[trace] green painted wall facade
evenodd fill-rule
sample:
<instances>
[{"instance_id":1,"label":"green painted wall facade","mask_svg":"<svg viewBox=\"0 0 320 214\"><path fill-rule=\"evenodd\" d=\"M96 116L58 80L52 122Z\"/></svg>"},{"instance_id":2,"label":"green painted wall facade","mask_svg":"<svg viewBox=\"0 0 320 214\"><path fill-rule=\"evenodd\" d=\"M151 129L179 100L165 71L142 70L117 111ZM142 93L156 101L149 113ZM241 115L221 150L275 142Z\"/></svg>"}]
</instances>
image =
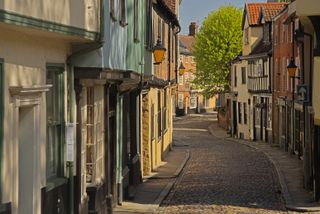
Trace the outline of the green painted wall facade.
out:
<instances>
[{"instance_id":1,"label":"green painted wall facade","mask_svg":"<svg viewBox=\"0 0 320 214\"><path fill-rule=\"evenodd\" d=\"M127 51L126 56L127 70L135 71L142 74L144 73L145 55L145 36L146 14L146 0L128 0L127 3L128 22L127 31Z\"/></svg>"}]
</instances>

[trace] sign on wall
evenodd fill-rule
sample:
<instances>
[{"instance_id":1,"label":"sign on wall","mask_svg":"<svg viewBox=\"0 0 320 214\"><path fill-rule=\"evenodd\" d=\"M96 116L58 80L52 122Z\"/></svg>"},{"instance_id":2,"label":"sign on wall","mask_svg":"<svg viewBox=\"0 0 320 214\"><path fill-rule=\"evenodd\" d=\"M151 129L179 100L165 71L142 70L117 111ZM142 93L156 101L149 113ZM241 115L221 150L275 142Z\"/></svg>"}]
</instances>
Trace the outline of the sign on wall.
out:
<instances>
[{"instance_id":1,"label":"sign on wall","mask_svg":"<svg viewBox=\"0 0 320 214\"><path fill-rule=\"evenodd\" d=\"M309 87L306 85L297 85L296 92L297 101L302 102L308 102L309 100Z\"/></svg>"},{"instance_id":2,"label":"sign on wall","mask_svg":"<svg viewBox=\"0 0 320 214\"><path fill-rule=\"evenodd\" d=\"M73 124L68 124L66 127L66 158L68 162L70 162L74 161L74 155L75 135L74 137L75 131L74 133L75 125Z\"/></svg>"}]
</instances>

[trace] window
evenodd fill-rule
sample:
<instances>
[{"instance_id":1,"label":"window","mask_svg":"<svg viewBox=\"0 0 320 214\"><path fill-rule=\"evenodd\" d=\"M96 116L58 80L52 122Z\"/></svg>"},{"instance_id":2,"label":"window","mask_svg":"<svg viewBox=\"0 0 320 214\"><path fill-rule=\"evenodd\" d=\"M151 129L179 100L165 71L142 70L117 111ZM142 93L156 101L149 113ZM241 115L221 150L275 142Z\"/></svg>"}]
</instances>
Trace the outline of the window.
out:
<instances>
[{"instance_id":1,"label":"window","mask_svg":"<svg viewBox=\"0 0 320 214\"><path fill-rule=\"evenodd\" d=\"M289 29L289 34L288 32L289 36L289 42L292 43L293 33L292 35L293 24L291 21Z\"/></svg>"},{"instance_id":2,"label":"window","mask_svg":"<svg viewBox=\"0 0 320 214\"><path fill-rule=\"evenodd\" d=\"M183 94L179 94L178 103L178 107L179 109L183 109L184 107L184 95Z\"/></svg>"},{"instance_id":3,"label":"window","mask_svg":"<svg viewBox=\"0 0 320 214\"><path fill-rule=\"evenodd\" d=\"M183 57L185 58L185 63L188 64L189 62L189 57L187 56Z\"/></svg>"},{"instance_id":4,"label":"window","mask_svg":"<svg viewBox=\"0 0 320 214\"><path fill-rule=\"evenodd\" d=\"M241 119L242 121L241 108L241 104L239 101L238 106L238 123L241 124L242 123Z\"/></svg>"},{"instance_id":5,"label":"window","mask_svg":"<svg viewBox=\"0 0 320 214\"><path fill-rule=\"evenodd\" d=\"M205 97L205 108L209 108L209 98L207 97Z\"/></svg>"},{"instance_id":6,"label":"window","mask_svg":"<svg viewBox=\"0 0 320 214\"><path fill-rule=\"evenodd\" d=\"M286 91L286 87L287 71L287 59L284 57L282 60L282 79L283 77L282 84L282 88L284 92Z\"/></svg>"},{"instance_id":7,"label":"window","mask_svg":"<svg viewBox=\"0 0 320 214\"><path fill-rule=\"evenodd\" d=\"M242 79L242 84L246 84L246 67L242 67L241 69Z\"/></svg>"},{"instance_id":8,"label":"window","mask_svg":"<svg viewBox=\"0 0 320 214\"><path fill-rule=\"evenodd\" d=\"M280 43L283 43L284 41L284 33L285 29L284 31L284 26L285 25L281 24L281 28L279 27L280 41Z\"/></svg>"},{"instance_id":9,"label":"window","mask_svg":"<svg viewBox=\"0 0 320 214\"><path fill-rule=\"evenodd\" d=\"M261 112L261 108L256 105L260 105L261 102L259 101L261 100L256 97L252 98L254 99L253 103L254 102L255 109L254 107L255 113L255 126L259 126L258 127L262 124L260 124L261 120L260 121Z\"/></svg>"},{"instance_id":10,"label":"window","mask_svg":"<svg viewBox=\"0 0 320 214\"><path fill-rule=\"evenodd\" d=\"M158 39L159 37L162 41L162 33L161 35L162 31L162 21L160 17L158 16L157 15L158 21Z\"/></svg>"},{"instance_id":11,"label":"window","mask_svg":"<svg viewBox=\"0 0 320 214\"><path fill-rule=\"evenodd\" d=\"M154 115L154 105L152 102L151 111L151 140L154 140L155 136L154 131L155 126L154 121L155 120Z\"/></svg>"},{"instance_id":12,"label":"window","mask_svg":"<svg viewBox=\"0 0 320 214\"><path fill-rule=\"evenodd\" d=\"M152 0L146 0L146 20L145 33L146 31L145 40L146 46L148 50L152 50L153 46L153 34L152 19L153 21L152 13L153 9L152 8Z\"/></svg>"},{"instance_id":13,"label":"window","mask_svg":"<svg viewBox=\"0 0 320 214\"><path fill-rule=\"evenodd\" d=\"M244 119L244 124L247 124L247 103L243 103Z\"/></svg>"},{"instance_id":14,"label":"window","mask_svg":"<svg viewBox=\"0 0 320 214\"><path fill-rule=\"evenodd\" d=\"M165 88L164 90L164 96L163 103L164 101L163 116L163 130L164 132L167 128L167 92Z\"/></svg>"},{"instance_id":15,"label":"window","mask_svg":"<svg viewBox=\"0 0 320 214\"><path fill-rule=\"evenodd\" d=\"M134 40L135 42L139 42L139 11L140 13L139 8L139 0L134 0Z\"/></svg>"},{"instance_id":16,"label":"window","mask_svg":"<svg viewBox=\"0 0 320 214\"><path fill-rule=\"evenodd\" d=\"M102 180L104 173L104 125L103 121L104 117L104 108L103 104L104 88L102 85L97 85L99 86L86 87L86 110L85 115L86 121L85 121L86 138L82 140L85 142L86 152L86 182L93 185L98 183Z\"/></svg>"},{"instance_id":17,"label":"window","mask_svg":"<svg viewBox=\"0 0 320 214\"><path fill-rule=\"evenodd\" d=\"M249 43L249 28L246 28L244 34L245 32L245 39L244 37L245 42L244 40L245 45L248 45Z\"/></svg>"},{"instance_id":18,"label":"window","mask_svg":"<svg viewBox=\"0 0 320 214\"><path fill-rule=\"evenodd\" d=\"M52 87L46 94L47 116L47 132L46 155L46 175L47 179L58 177L62 175L62 171L63 161L62 159L63 155L62 151L63 147L64 137L64 95L63 82L64 84L63 76L64 66L47 66L47 75L46 80L47 84L53 85Z\"/></svg>"},{"instance_id":19,"label":"window","mask_svg":"<svg viewBox=\"0 0 320 214\"><path fill-rule=\"evenodd\" d=\"M183 62L183 55L180 55L180 62Z\"/></svg>"},{"instance_id":20,"label":"window","mask_svg":"<svg viewBox=\"0 0 320 214\"><path fill-rule=\"evenodd\" d=\"M287 39L288 35L287 37L288 31L288 25L284 25L283 32L283 42L286 43L290 40Z\"/></svg>"},{"instance_id":21,"label":"window","mask_svg":"<svg viewBox=\"0 0 320 214\"><path fill-rule=\"evenodd\" d=\"M274 66L275 74L275 81L276 79L275 84L275 90L278 91L279 91L279 80L278 82L280 74L279 71L278 63L278 59L276 57Z\"/></svg>"},{"instance_id":22,"label":"window","mask_svg":"<svg viewBox=\"0 0 320 214\"><path fill-rule=\"evenodd\" d=\"M264 32L263 31L263 36L264 42L269 42L270 41L269 36L269 24L265 24L263 28Z\"/></svg>"},{"instance_id":23,"label":"window","mask_svg":"<svg viewBox=\"0 0 320 214\"><path fill-rule=\"evenodd\" d=\"M263 68L262 64L259 63L258 66L258 74L259 78L261 76L263 76Z\"/></svg>"},{"instance_id":24,"label":"window","mask_svg":"<svg viewBox=\"0 0 320 214\"><path fill-rule=\"evenodd\" d=\"M120 25L124 27L125 26L127 25L127 21L126 6L126 0L120 0Z\"/></svg>"},{"instance_id":25,"label":"window","mask_svg":"<svg viewBox=\"0 0 320 214\"><path fill-rule=\"evenodd\" d=\"M267 128L271 129L272 127L272 100L268 98L267 101Z\"/></svg>"},{"instance_id":26,"label":"window","mask_svg":"<svg viewBox=\"0 0 320 214\"><path fill-rule=\"evenodd\" d=\"M184 81L183 82L184 78L184 75L179 75L179 84L182 85L183 85Z\"/></svg>"},{"instance_id":27,"label":"window","mask_svg":"<svg viewBox=\"0 0 320 214\"><path fill-rule=\"evenodd\" d=\"M234 68L234 87L237 87L237 70L235 65Z\"/></svg>"},{"instance_id":28,"label":"window","mask_svg":"<svg viewBox=\"0 0 320 214\"><path fill-rule=\"evenodd\" d=\"M158 138L160 138L162 134L162 127L161 118L162 120L161 113L162 109L161 108L161 91L158 91Z\"/></svg>"},{"instance_id":29,"label":"window","mask_svg":"<svg viewBox=\"0 0 320 214\"><path fill-rule=\"evenodd\" d=\"M116 0L111 0L109 1L110 11L110 16L113 21L116 21L115 10L115 2L114 1Z\"/></svg>"},{"instance_id":30,"label":"window","mask_svg":"<svg viewBox=\"0 0 320 214\"><path fill-rule=\"evenodd\" d=\"M191 61L193 65L195 62L194 58L195 59L192 55Z\"/></svg>"},{"instance_id":31,"label":"window","mask_svg":"<svg viewBox=\"0 0 320 214\"><path fill-rule=\"evenodd\" d=\"M162 39L161 40L163 45L165 46L166 34L166 24L164 20L162 20ZM168 50L167 52L169 52Z\"/></svg>"},{"instance_id":32,"label":"window","mask_svg":"<svg viewBox=\"0 0 320 214\"><path fill-rule=\"evenodd\" d=\"M278 24L275 24L274 27L274 45L276 45L278 41Z\"/></svg>"},{"instance_id":33,"label":"window","mask_svg":"<svg viewBox=\"0 0 320 214\"><path fill-rule=\"evenodd\" d=\"M189 72L185 72L184 76L184 80L187 84L189 81Z\"/></svg>"}]
</instances>

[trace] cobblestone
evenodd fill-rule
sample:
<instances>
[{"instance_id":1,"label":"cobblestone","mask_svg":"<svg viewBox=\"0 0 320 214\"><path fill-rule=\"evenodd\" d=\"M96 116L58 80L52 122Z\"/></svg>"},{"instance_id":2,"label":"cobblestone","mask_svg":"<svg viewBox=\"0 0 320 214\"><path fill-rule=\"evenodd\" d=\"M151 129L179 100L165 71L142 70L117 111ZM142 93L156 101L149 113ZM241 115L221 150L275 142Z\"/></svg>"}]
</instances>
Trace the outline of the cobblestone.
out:
<instances>
[{"instance_id":1,"label":"cobblestone","mask_svg":"<svg viewBox=\"0 0 320 214\"><path fill-rule=\"evenodd\" d=\"M191 157L182 174L178 180L175 186L159 208L158 213L166 213L170 214L177 213L237 213L241 214L254 213L286 213L282 199L279 183L273 166L264 154L246 146L230 141L219 139L209 134L209 132L201 132L196 130L207 128L213 119L209 117L194 117L176 121L174 128L186 128L175 131L174 136L175 141L183 142L190 147Z\"/></svg>"}]
</instances>

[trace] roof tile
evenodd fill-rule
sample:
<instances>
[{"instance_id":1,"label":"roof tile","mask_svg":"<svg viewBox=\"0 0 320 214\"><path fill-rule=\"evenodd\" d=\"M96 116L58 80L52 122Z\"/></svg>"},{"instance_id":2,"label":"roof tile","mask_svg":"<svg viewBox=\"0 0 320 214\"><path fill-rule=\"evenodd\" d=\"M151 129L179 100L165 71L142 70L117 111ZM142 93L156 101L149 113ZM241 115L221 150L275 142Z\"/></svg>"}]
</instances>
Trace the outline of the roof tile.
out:
<instances>
[{"instance_id":1,"label":"roof tile","mask_svg":"<svg viewBox=\"0 0 320 214\"><path fill-rule=\"evenodd\" d=\"M263 10L265 17L266 21L271 21L273 17L279 13L283 8L284 6L288 4L289 3L283 2L271 2L269 3L249 3L246 5L249 23L249 25L255 25L259 24L259 19L261 11L262 10Z\"/></svg>"}]
</instances>

